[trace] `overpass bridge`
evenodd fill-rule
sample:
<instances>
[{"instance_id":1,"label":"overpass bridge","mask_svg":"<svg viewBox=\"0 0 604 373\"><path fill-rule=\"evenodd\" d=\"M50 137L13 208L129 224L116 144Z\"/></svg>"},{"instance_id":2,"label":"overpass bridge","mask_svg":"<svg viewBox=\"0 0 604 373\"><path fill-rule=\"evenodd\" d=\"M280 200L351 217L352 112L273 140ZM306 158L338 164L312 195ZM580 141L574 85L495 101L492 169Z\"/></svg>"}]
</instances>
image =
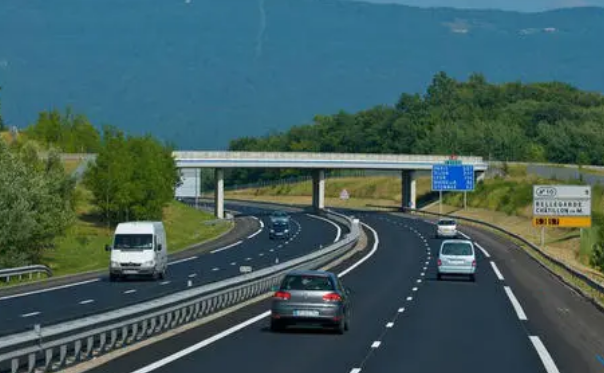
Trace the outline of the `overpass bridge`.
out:
<instances>
[{"instance_id":1,"label":"overpass bridge","mask_svg":"<svg viewBox=\"0 0 604 373\"><path fill-rule=\"evenodd\" d=\"M313 192L312 201L314 209L324 209L325 170L336 169L397 170L402 172L402 207L416 206L416 171L430 171L435 164L442 164L451 157L436 155L402 155L380 154L344 153L277 152L239 152L217 151L175 151L173 154L178 170L209 168L215 170L215 213L218 218L224 218L224 168L265 168L288 169L309 169L313 171ZM464 164L473 165L476 177L488 170L488 164L480 157L465 157L461 156L457 158ZM190 183L185 176L183 186L176 189L177 196Z\"/></svg>"}]
</instances>

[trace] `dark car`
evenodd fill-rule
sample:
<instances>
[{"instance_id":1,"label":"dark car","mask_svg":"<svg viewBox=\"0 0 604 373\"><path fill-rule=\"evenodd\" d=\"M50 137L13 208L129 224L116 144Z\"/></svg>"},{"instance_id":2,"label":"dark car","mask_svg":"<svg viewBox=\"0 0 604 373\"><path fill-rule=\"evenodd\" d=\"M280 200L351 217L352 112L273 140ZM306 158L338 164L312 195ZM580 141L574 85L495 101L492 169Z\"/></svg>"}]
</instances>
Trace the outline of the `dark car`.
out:
<instances>
[{"instance_id":1,"label":"dark car","mask_svg":"<svg viewBox=\"0 0 604 373\"><path fill-rule=\"evenodd\" d=\"M350 306L349 292L338 277L330 272L305 270L307 271L294 271L287 274L273 296L271 310L271 330L276 331L282 330L288 326L304 324L332 328L342 335L349 328Z\"/></svg>"},{"instance_id":2,"label":"dark car","mask_svg":"<svg viewBox=\"0 0 604 373\"><path fill-rule=\"evenodd\" d=\"M280 238L285 239L289 239L291 236L291 229L289 220L273 220L270 224L269 231L269 235L270 239Z\"/></svg>"}]
</instances>

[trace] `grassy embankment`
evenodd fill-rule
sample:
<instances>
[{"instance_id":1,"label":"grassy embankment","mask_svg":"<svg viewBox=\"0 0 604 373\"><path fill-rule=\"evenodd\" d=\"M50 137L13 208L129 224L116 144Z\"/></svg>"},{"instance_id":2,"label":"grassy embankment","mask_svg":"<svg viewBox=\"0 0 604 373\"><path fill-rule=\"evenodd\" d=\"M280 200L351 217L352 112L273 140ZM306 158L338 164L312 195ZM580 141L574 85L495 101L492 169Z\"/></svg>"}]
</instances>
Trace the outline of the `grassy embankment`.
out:
<instances>
[{"instance_id":1,"label":"grassy embankment","mask_svg":"<svg viewBox=\"0 0 604 373\"><path fill-rule=\"evenodd\" d=\"M377 177L348 177L327 179L325 185L325 202L328 207L345 207L361 209L373 209L378 206L389 207L401 207L401 182L400 178L385 176ZM225 197L231 199L266 201L279 203L308 205L312 204L312 181L308 181L292 184L278 185L269 187L226 192ZM418 197L426 196L430 189L430 179L425 177L418 180L416 188ZM350 200L341 200L339 196L343 189L347 190L350 196Z\"/></svg>"},{"instance_id":2,"label":"grassy embankment","mask_svg":"<svg viewBox=\"0 0 604 373\"><path fill-rule=\"evenodd\" d=\"M547 184L560 183L554 181L541 179L526 175L526 166L510 166L506 178L489 179L472 193L468 193L468 209L463 209L463 193L445 193L444 197L443 212L486 221L518 234L536 244L540 244L540 229L534 228L531 223L532 209L532 185L538 183ZM326 205L333 207L343 206L372 209L377 205L396 207L400 206L401 194L400 179L393 177L362 177L354 178L330 179L326 181ZM589 258L591 254L591 245L581 245L579 229L559 229L547 228L545 251L555 257L597 279L604 280L604 275L589 266ZM227 193L227 198L311 205L311 182L296 184L237 191ZM594 187L594 211L604 211L604 190ZM417 190L418 198L425 198L430 190L430 178L420 178L418 182ZM347 189L352 197L349 201L341 201L338 197L341 189ZM440 207L436 204L427 208L428 211L438 212ZM589 229L583 234L588 235Z\"/></svg>"},{"instance_id":3,"label":"grassy embankment","mask_svg":"<svg viewBox=\"0 0 604 373\"><path fill-rule=\"evenodd\" d=\"M43 262L51 267L55 276L92 271L106 268L109 260L109 254L104 250L104 246L110 242L113 231L103 224L101 219L92 203L92 194L81 186L77 186L77 218L73 226L66 232L65 236L56 240L56 249L46 252ZM197 210L174 201L165 208L163 221L166 227L170 253L182 250L194 244L206 241L225 233L232 228L232 224L227 222L221 222L217 224L203 224L214 219L211 214Z\"/></svg>"}]
</instances>

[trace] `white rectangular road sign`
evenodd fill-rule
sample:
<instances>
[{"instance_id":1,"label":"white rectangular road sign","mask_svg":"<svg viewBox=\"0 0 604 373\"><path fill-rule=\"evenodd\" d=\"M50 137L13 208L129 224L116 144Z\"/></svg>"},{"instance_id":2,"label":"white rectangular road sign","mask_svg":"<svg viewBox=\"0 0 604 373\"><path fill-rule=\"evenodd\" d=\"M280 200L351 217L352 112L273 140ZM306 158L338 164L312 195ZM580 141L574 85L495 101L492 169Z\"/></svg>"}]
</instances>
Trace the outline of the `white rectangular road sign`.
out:
<instances>
[{"instance_id":1,"label":"white rectangular road sign","mask_svg":"<svg viewBox=\"0 0 604 373\"><path fill-rule=\"evenodd\" d=\"M591 216L591 186L559 185L535 185L533 188L533 214L536 216L562 217L567 216Z\"/></svg>"}]
</instances>

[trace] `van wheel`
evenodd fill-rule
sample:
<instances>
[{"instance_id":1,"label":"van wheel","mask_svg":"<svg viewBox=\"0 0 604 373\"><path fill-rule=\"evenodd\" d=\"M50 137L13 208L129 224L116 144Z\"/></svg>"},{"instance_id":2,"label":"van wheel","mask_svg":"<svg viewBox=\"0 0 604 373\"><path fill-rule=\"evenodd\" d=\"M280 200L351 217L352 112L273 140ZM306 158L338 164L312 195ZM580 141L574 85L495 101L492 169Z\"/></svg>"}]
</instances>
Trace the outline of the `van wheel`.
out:
<instances>
[{"instance_id":1,"label":"van wheel","mask_svg":"<svg viewBox=\"0 0 604 373\"><path fill-rule=\"evenodd\" d=\"M109 281L112 282L116 282L118 279L118 277L116 276L117 275L111 274L109 276Z\"/></svg>"},{"instance_id":2,"label":"van wheel","mask_svg":"<svg viewBox=\"0 0 604 373\"><path fill-rule=\"evenodd\" d=\"M345 333L346 329L346 324L345 320L342 319L338 324L336 328L336 333L341 335Z\"/></svg>"},{"instance_id":3,"label":"van wheel","mask_svg":"<svg viewBox=\"0 0 604 373\"><path fill-rule=\"evenodd\" d=\"M442 280L442 276L441 273L437 273L437 279L438 281Z\"/></svg>"},{"instance_id":4,"label":"van wheel","mask_svg":"<svg viewBox=\"0 0 604 373\"><path fill-rule=\"evenodd\" d=\"M159 278L162 280L165 280L166 276L166 272L168 271L165 270L163 271L159 274Z\"/></svg>"},{"instance_id":5,"label":"van wheel","mask_svg":"<svg viewBox=\"0 0 604 373\"><path fill-rule=\"evenodd\" d=\"M470 276L470 280L471 282L475 282L476 279L474 274L471 274Z\"/></svg>"}]
</instances>

